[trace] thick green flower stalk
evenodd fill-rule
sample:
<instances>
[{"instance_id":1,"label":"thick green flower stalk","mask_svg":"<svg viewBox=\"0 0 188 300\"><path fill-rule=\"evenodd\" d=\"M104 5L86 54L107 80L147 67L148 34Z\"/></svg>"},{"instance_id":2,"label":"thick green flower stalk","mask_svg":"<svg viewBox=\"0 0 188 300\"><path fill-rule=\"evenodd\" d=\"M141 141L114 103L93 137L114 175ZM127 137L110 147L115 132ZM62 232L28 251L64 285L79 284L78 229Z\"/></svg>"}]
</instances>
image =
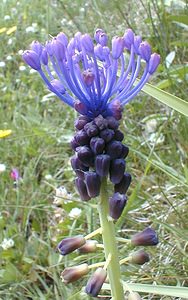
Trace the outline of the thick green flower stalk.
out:
<instances>
[{"instance_id":1,"label":"thick green flower stalk","mask_svg":"<svg viewBox=\"0 0 188 300\"><path fill-rule=\"evenodd\" d=\"M31 44L31 49L24 52L23 59L28 65L39 73L49 90L56 94L60 99L78 112L79 116L75 123L75 134L70 144L75 155L71 158L71 165L76 174L75 184L82 201L89 201L95 197L97 203L101 228L86 236L80 236L65 238L59 243L58 248L61 254L65 255L77 249L84 254L96 251L97 247L104 250L105 261L91 265L84 264L66 269L62 272L62 278L65 283L73 282L88 274L92 268L96 268L85 288L85 292L94 297L98 295L104 282L109 281L111 289L111 296L113 300L124 300L124 292L121 280L121 264L127 262L142 264L149 260L149 255L142 250L134 253L127 258L120 260L116 240L116 234L114 225L115 221L119 219L128 200L126 194L131 182L131 175L126 172L126 158L129 152L129 147L123 144L124 135L119 128L124 106L135 97L156 70L160 61L160 55L152 53L150 45L139 36L135 36L132 30L128 29L123 36L113 38L109 47L108 35L101 29L97 29L93 39L87 34L76 33L74 37L69 41L66 35L62 32L44 45L36 41ZM133 236L130 242L133 246L148 245L156 245L158 241L156 234L152 228L147 229ZM96 234L102 234L103 245L99 245L96 241L91 239ZM108 184L113 186L114 191L112 195L108 195Z\"/></svg>"}]
</instances>

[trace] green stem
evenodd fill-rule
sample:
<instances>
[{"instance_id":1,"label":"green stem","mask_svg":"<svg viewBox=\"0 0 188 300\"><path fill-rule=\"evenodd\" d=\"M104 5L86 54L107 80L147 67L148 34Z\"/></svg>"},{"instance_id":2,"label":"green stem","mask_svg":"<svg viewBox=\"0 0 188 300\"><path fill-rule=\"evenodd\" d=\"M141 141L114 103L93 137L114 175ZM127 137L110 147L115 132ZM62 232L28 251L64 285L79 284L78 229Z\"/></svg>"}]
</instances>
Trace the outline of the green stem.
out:
<instances>
[{"instance_id":1,"label":"green stem","mask_svg":"<svg viewBox=\"0 0 188 300\"><path fill-rule=\"evenodd\" d=\"M109 281L111 287L111 291L112 299L115 300L123 300L124 298L123 287L121 283L121 277L119 259L118 255L118 251L116 241L115 230L113 220L109 218L108 192L107 191L107 182L106 178L104 178L101 185L101 197L100 202L98 205L98 209L100 220L102 231L102 235L105 255L106 261L110 253L111 255L111 259L108 265L107 269Z\"/></svg>"}]
</instances>

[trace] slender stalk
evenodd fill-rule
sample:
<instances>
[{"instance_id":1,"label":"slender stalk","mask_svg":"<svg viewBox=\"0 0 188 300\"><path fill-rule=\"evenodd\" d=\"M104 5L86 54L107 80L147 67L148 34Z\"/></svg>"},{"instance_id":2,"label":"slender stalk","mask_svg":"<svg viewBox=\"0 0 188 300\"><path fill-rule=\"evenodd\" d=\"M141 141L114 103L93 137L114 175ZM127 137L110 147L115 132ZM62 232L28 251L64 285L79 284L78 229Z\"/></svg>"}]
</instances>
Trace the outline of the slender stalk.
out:
<instances>
[{"instance_id":1,"label":"slender stalk","mask_svg":"<svg viewBox=\"0 0 188 300\"><path fill-rule=\"evenodd\" d=\"M102 182L101 189L101 197L100 201L98 205L98 209L102 231L102 235L104 247L105 256L106 260L108 259L109 255L111 255L111 259L108 265L107 270L110 285L111 289L111 295L113 300L123 300L124 298L123 287L121 283L120 265L119 262L118 251L116 242L115 231L113 220L109 218L109 209L108 200L107 185L107 181L105 177Z\"/></svg>"}]
</instances>

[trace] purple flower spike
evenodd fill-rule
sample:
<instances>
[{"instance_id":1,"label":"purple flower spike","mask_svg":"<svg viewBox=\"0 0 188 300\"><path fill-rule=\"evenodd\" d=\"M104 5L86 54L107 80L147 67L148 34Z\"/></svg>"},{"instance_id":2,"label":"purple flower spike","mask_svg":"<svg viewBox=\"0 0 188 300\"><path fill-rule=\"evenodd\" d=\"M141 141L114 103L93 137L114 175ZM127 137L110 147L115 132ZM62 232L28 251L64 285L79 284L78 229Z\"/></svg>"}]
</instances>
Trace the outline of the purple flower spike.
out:
<instances>
[{"instance_id":1,"label":"purple flower spike","mask_svg":"<svg viewBox=\"0 0 188 300\"><path fill-rule=\"evenodd\" d=\"M127 197L125 195L118 193L114 193L114 194L109 200L109 212L111 217L116 220L120 217L127 202Z\"/></svg>"},{"instance_id":2,"label":"purple flower spike","mask_svg":"<svg viewBox=\"0 0 188 300\"><path fill-rule=\"evenodd\" d=\"M86 241L84 237L80 235L81 236L70 237L63 239L58 245L58 249L61 255L66 255L72 252L82 246L86 243Z\"/></svg>"},{"instance_id":3,"label":"purple flower spike","mask_svg":"<svg viewBox=\"0 0 188 300\"><path fill-rule=\"evenodd\" d=\"M131 29L127 29L124 34L123 39L124 37L124 44L126 48L130 50L131 48L131 46L134 42L134 34L132 30Z\"/></svg>"},{"instance_id":4,"label":"purple flower spike","mask_svg":"<svg viewBox=\"0 0 188 300\"><path fill-rule=\"evenodd\" d=\"M151 45L150 47L149 43L145 42L142 42L139 47L139 52L142 58L147 62L149 62L151 55Z\"/></svg>"},{"instance_id":5,"label":"purple flower spike","mask_svg":"<svg viewBox=\"0 0 188 300\"><path fill-rule=\"evenodd\" d=\"M131 241L132 245L135 246L154 246L158 244L158 238L156 232L151 228L149 227L143 230L143 231L136 234L132 236Z\"/></svg>"},{"instance_id":6,"label":"purple flower spike","mask_svg":"<svg viewBox=\"0 0 188 300\"><path fill-rule=\"evenodd\" d=\"M65 59L65 49L63 44L56 38L55 37L52 41L53 54L55 55L56 59L60 61L64 59Z\"/></svg>"},{"instance_id":7,"label":"purple flower spike","mask_svg":"<svg viewBox=\"0 0 188 300\"><path fill-rule=\"evenodd\" d=\"M28 50L24 52L22 56L23 59L26 63L27 64L32 68L38 71L42 68L41 67L39 56L35 51L31 50Z\"/></svg>"},{"instance_id":8,"label":"purple flower spike","mask_svg":"<svg viewBox=\"0 0 188 300\"><path fill-rule=\"evenodd\" d=\"M84 103L77 99L77 100L74 101L74 107L76 111L83 115L86 115L88 110L86 105Z\"/></svg>"},{"instance_id":9,"label":"purple flower spike","mask_svg":"<svg viewBox=\"0 0 188 300\"><path fill-rule=\"evenodd\" d=\"M121 37L113 37L112 42L112 57L115 59L117 59L122 55L124 47L124 39Z\"/></svg>"},{"instance_id":10,"label":"purple flower spike","mask_svg":"<svg viewBox=\"0 0 188 300\"><path fill-rule=\"evenodd\" d=\"M94 273L87 283L85 290L85 292L93 297L97 297L98 293L99 293L104 282L106 280L107 274L106 270L105 270L102 268L98 268Z\"/></svg>"},{"instance_id":11,"label":"purple flower spike","mask_svg":"<svg viewBox=\"0 0 188 300\"><path fill-rule=\"evenodd\" d=\"M149 68L148 72L151 74L153 74L156 70L160 62L160 55L156 53L153 53L150 58L149 64Z\"/></svg>"}]
</instances>

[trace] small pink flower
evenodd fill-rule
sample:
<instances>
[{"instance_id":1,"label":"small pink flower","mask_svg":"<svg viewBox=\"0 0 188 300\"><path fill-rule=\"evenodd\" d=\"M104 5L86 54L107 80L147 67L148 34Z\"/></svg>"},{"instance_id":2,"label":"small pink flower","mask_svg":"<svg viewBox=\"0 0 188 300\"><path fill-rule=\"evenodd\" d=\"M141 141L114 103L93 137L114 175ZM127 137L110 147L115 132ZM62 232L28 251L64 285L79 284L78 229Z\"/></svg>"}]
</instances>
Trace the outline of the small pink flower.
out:
<instances>
[{"instance_id":1,"label":"small pink flower","mask_svg":"<svg viewBox=\"0 0 188 300\"><path fill-rule=\"evenodd\" d=\"M11 170L10 176L14 181L18 181L20 179L20 175L18 169L14 168Z\"/></svg>"}]
</instances>

